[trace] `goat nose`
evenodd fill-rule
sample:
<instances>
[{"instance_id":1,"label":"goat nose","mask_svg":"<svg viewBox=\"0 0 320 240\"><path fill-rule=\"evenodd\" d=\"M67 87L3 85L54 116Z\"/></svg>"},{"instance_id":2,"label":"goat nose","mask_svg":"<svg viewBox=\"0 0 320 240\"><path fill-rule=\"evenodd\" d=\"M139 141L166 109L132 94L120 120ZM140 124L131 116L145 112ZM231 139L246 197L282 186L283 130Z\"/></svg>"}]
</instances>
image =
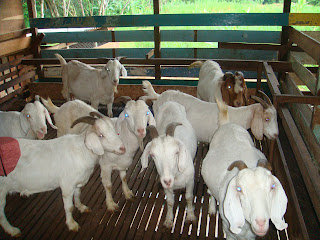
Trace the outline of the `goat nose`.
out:
<instances>
[{"instance_id":1,"label":"goat nose","mask_svg":"<svg viewBox=\"0 0 320 240\"><path fill-rule=\"evenodd\" d=\"M164 182L168 188L169 187L170 187L172 181L170 178L169 180L165 179Z\"/></svg>"},{"instance_id":2,"label":"goat nose","mask_svg":"<svg viewBox=\"0 0 320 240\"><path fill-rule=\"evenodd\" d=\"M120 150L120 152L125 153L126 151L126 149L124 145L123 145L119 148Z\"/></svg>"},{"instance_id":3,"label":"goat nose","mask_svg":"<svg viewBox=\"0 0 320 240\"><path fill-rule=\"evenodd\" d=\"M42 127L41 130L45 135L47 132L47 128L46 127Z\"/></svg>"},{"instance_id":4,"label":"goat nose","mask_svg":"<svg viewBox=\"0 0 320 240\"><path fill-rule=\"evenodd\" d=\"M144 134L145 131L144 128L138 128L137 131L140 135Z\"/></svg>"},{"instance_id":5,"label":"goat nose","mask_svg":"<svg viewBox=\"0 0 320 240\"><path fill-rule=\"evenodd\" d=\"M259 227L263 227L265 225L266 221L266 219L257 219L255 220L257 224Z\"/></svg>"}]
</instances>

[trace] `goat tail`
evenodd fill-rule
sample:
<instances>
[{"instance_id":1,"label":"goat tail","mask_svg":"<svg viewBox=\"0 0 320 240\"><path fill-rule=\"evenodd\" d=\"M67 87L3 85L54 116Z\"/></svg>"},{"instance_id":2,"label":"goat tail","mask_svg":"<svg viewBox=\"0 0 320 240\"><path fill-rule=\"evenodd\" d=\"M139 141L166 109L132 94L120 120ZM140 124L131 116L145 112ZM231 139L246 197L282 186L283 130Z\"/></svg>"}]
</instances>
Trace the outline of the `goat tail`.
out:
<instances>
[{"instance_id":1,"label":"goat tail","mask_svg":"<svg viewBox=\"0 0 320 240\"><path fill-rule=\"evenodd\" d=\"M229 121L228 106L222 99L216 98L217 108L218 106L219 112L219 126L221 126L225 124L229 123Z\"/></svg>"},{"instance_id":2,"label":"goat tail","mask_svg":"<svg viewBox=\"0 0 320 240\"><path fill-rule=\"evenodd\" d=\"M54 114L55 113L59 110L59 107L58 107L52 103L51 99L49 97L46 101L44 98L41 98L41 100L44 105L48 110L49 112Z\"/></svg>"},{"instance_id":3,"label":"goat tail","mask_svg":"<svg viewBox=\"0 0 320 240\"><path fill-rule=\"evenodd\" d=\"M201 66L205 63L202 61L196 61L192 63L188 66L188 68L201 67L203 67Z\"/></svg>"},{"instance_id":4,"label":"goat tail","mask_svg":"<svg viewBox=\"0 0 320 240\"><path fill-rule=\"evenodd\" d=\"M66 61L60 54L56 53L55 56L59 59L61 66L65 65L68 63Z\"/></svg>"},{"instance_id":5,"label":"goat tail","mask_svg":"<svg viewBox=\"0 0 320 240\"><path fill-rule=\"evenodd\" d=\"M143 88L144 93L145 91L146 96L143 96L139 98L144 101L151 100L157 100L159 98L160 94L157 94L152 86L152 84L148 81L146 80L142 82Z\"/></svg>"}]
</instances>

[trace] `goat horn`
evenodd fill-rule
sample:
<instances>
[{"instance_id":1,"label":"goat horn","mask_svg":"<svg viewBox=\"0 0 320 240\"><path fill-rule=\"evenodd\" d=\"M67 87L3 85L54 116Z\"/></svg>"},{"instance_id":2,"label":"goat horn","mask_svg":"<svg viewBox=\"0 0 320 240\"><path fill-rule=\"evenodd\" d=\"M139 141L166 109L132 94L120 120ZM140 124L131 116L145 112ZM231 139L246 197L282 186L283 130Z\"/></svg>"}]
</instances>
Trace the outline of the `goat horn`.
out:
<instances>
[{"instance_id":1,"label":"goat horn","mask_svg":"<svg viewBox=\"0 0 320 240\"><path fill-rule=\"evenodd\" d=\"M93 117L89 116L86 116L79 118L76 120L75 120L71 126L72 129L76 124L83 122L83 123L87 123L91 125L93 125L97 119Z\"/></svg>"},{"instance_id":2,"label":"goat horn","mask_svg":"<svg viewBox=\"0 0 320 240\"><path fill-rule=\"evenodd\" d=\"M227 170L230 171L235 167L237 167L240 171L248 167L247 166L242 160L238 160L240 161L235 161L229 166Z\"/></svg>"},{"instance_id":3,"label":"goat horn","mask_svg":"<svg viewBox=\"0 0 320 240\"><path fill-rule=\"evenodd\" d=\"M264 96L267 100L269 105L272 105L272 103L270 99L267 95L267 94L260 90L257 91Z\"/></svg>"},{"instance_id":4,"label":"goat horn","mask_svg":"<svg viewBox=\"0 0 320 240\"><path fill-rule=\"evenodd\" d=\"M39 95L35 95L35 101L39 101L40 103L40 99Z\"/></svg>"},{"instance_id":5,"label":"goat horn","mask_svg":"<svg viewBox=\"0 0 320 240\"><path fill-rule=\"evenodd\" d=\"M91 117L96 117L101 118L106 117L104 115L99 112L91 112L89 113Z\"/></svg>"},{"instance_id":6,"label":"goat horn","mask_svg":"<svg viewBox=\"0 0 320 240\"><path fill-rule=\"evenodd\" d=\"M117 98L114 100L114 103L119 102L121 102L125 104L129 101L132 100L131 97L127 96L121 96Z\"/></svg>"},{"instance_id":7,"label":"goat horn","mask_svg":"<svg viewBox=\"0 0 320 240\"><path fill-rule=\"evenodd\" d=\"M158 137L159 135L155 126L153 125L149 125L147 128L147 130L149 130L151 138L153 139Z\"/></svg>"},{"instance_id":8,"label":"goat horn","mask_svg":"<svg viewBox=\"0 0 320 240\"><path fill-rule=\"evenodd\" d=\"M126 56L119 56L114 58L116 59L114 60L118 60L120 63L121 59L124 59L128 57Z\"/></svg>"},{"instance_id":9,"label":"goat horn","mask_svg":"<svg viewBox=\"0 0 320 240\"><path fill-rule=\"evenodd\" d=\"M268 169L270 171L272 171L272 168L270 164L267 159L260 159L257 164L257 167L262 167Z\"/></svg>"},{"instance_id":10,"label":"goat horn","mask_svg":"<svg viewBox=\"0 0 320 240\"><path fill-rule=\"evenodd\" d=\"M168 135L173 137L174 135L175 128L180 125L182 125L182 124L177 122L173 122L169 124L168 125L166 128L166 133L167 137Z\"/></svg>"},{"instance_id":11,"label":"goat horn","mask_svg":"<svg viewBox=\"0 0 320 240\"><path fill-rule=\"evenodd\" d=\"M256 96L251 96L252 99L258 102L262 105L264 109L267 109L269 107L267 103L262 99Z\"/></svg>"}]
</instances>

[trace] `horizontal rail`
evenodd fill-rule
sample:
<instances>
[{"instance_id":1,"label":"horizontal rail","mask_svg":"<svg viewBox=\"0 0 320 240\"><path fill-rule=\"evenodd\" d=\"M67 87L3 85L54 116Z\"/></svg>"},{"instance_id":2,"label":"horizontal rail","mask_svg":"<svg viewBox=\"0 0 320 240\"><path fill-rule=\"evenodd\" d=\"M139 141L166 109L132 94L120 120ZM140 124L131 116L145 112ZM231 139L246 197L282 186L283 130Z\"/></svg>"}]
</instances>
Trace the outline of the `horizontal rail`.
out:
<instances>
[{"instance_id":1,"label":"horizontal rail","mask_svg":"<svg viewBox=\"0 0 320 240\"><path fill-rule=\"evenodd\" d=\"M36 18L30 19L30 26L38 28L60 28L105 27L142 27L153 26L151 27L160 26L289 26L289 13L210 13L208 14L168 14L146 15L133 15L111 16L74 17L54 18Z\"/></svg>"},{"instance_id":2,"label":"horizontal rail","mask_svg":"<svg viewBox=\"0 0 320 240\"><path fill-rule=\"evenodd\" d=\"M154 41L154 30L133 30L131 31L87 31L65 32L51 32L45 33L44 43L59 43L82 42L112 42L112 34L114 34L116 42L133 42ZM197 42L234 42L257 43L280 43L281 31L253 31L231 30L197 30ZM161 30L161 41L186 42L194 42L194 30Z\"/></svg>"}]
</instances>

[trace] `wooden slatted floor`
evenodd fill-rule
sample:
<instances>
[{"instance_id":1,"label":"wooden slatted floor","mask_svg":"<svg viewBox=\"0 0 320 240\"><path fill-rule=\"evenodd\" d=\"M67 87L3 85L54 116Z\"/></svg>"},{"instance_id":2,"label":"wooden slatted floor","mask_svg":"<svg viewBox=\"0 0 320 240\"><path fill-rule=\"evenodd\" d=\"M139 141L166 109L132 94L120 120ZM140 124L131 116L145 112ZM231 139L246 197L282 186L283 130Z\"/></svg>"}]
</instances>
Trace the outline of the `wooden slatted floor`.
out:
<instances>
[{"instance_id":1,"label":"wooden slatted floor","mask_svg":"<svg viewBox=\"0 0 320 240\"><path fill-rule=\"evenodd\" d=\"M97 166L87 185L82 190L81 201L92 209L91 213L80 214L78 210L73 211L74 218L79 224L81 228L77 233L69 232L65 223L65 216L60 189L44 193L35 194L27 198L16 194L7 197L6 215L10 223L14 226L19 227L23 234L22 239L89 239L155 239L223 239L223 233L221 223L217 216L208 216L209 195L200 173L202 160L208 149L208 144L199 143L197 154L195 160L195 177L194 200L195 214L199 219L192 224L185 222L186 214L185 209L186 203L183 191L177 191L175 195L175 219L172 231L167 230L162 226L166 215L165 195L158 178L157 172L153 162L151 162L145 172L139 176L141 165L139 160L141 155L140 149L136 154L132 165L127 172L128 185L136 195L135 201L126 201L122 193L120 177L117 171L112 174L114 200L120 205L119 211L113 213L106 211L105 194L100 177L100 168ZM260 239L287 239L284 230L280 234L275 231L274 227L271 223L268 235ZM11 239L4 231L0 226L0 239ZM52 138L56 136L56 132L51 128L46 138Z\"/></svg>"}]
</instances>

